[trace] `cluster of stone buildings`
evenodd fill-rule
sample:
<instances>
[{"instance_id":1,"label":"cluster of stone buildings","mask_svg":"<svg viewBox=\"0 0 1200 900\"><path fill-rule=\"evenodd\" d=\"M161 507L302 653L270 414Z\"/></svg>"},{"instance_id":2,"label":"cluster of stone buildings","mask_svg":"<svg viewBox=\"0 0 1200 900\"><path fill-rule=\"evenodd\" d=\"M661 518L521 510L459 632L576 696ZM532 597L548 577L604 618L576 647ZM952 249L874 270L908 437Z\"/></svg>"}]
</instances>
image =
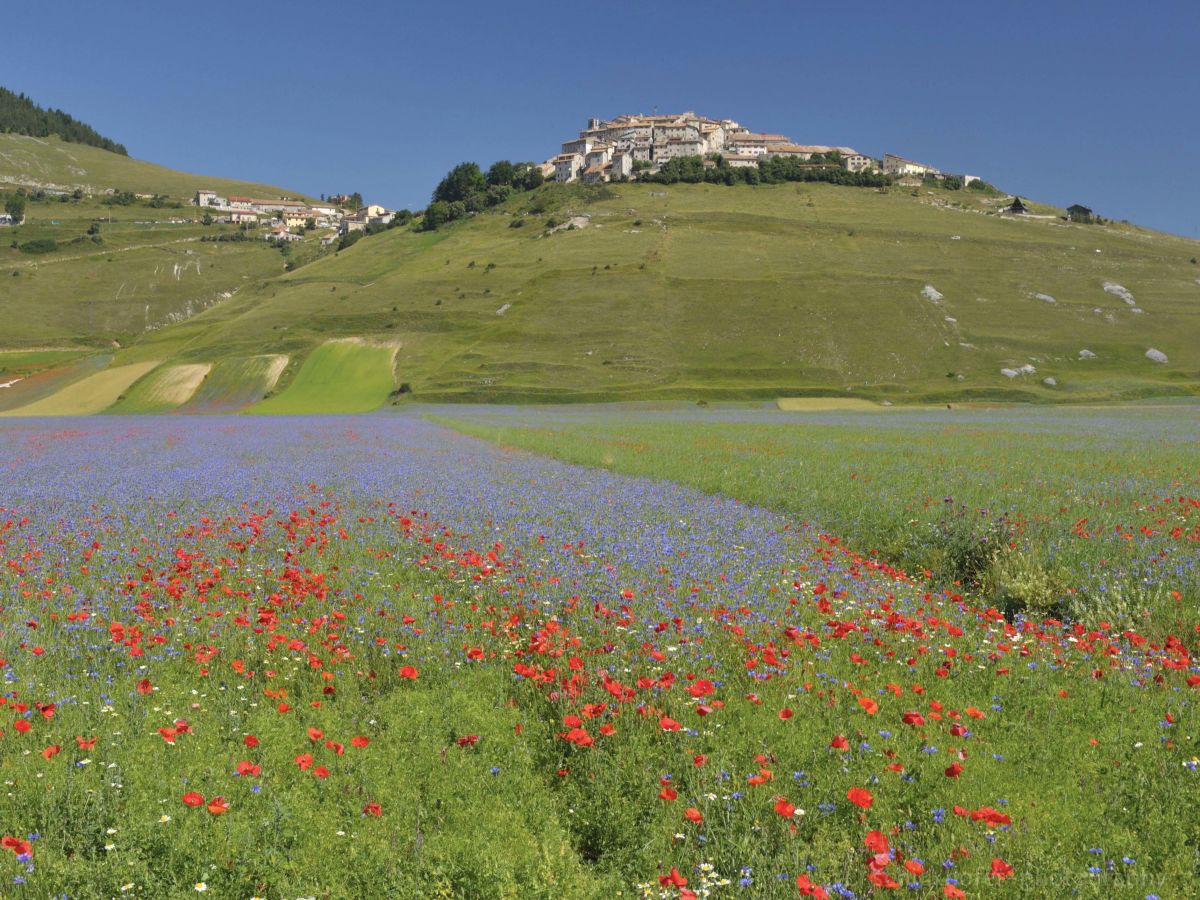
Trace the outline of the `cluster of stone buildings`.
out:
<instances>
[{"instance_id":1,"label":"cluster of stone buildings","mask_svg":"<svg viewBox=\"0 0 1200 900\"><path fill-rule=\"evenodd\" d=\"M266 225L270 229L265 238L292 239L311 222L318 229L335 229L338 235L365 229L369 226L390 223L396 213L376 204L366 205L353 212L345 212L340 205L350 201L349 196L332 197L328 200L313 203L280 198L268 199L232 195L224 197L211 190L198 190L193 201L197 207L206 208L217 220L231 224Z\"/></svg>"},{"instance_id":2,"label":"cluster of stone buildings","mask_svg":"<svg viewBox=\"0 0 1200 900\"><path fill-rule=\"evenodd\" d=\"M787 157L808 161L816 155L837 152L843 167L850 171L879 171L899 177L943 174L934 167L885 153L882 161L845 146L799 144L782 134L753 132L732 119L713 119L687 112L676 115L622 115L610 120L590 119L577 138L563 142L560 153L543 164L542 169L546 177L561 182L597 183L630 177L635 169L647 167L653 171L672 158L717 155L732 167L756 166L765 159Z\"/></svg>"}]
</instances>

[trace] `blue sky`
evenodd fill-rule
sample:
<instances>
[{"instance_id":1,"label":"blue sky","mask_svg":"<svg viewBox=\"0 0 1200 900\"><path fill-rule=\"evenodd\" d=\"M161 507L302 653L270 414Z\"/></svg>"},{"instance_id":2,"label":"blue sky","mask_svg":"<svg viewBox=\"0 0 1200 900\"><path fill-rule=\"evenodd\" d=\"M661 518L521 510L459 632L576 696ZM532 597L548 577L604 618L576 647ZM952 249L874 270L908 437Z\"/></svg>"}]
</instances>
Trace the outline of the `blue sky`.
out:
<instances>
[{"instance_id":1,"label":"blue sky","mask_svg":"<svg viewBox=\"0 0 1200 900\"><path fill-rule=\"evenodd\" d=\"M0 84L75 115L126 146L134 156L184 170L272 183L313 194L359 190L370 200L397 207L423 207L440 175L462 160L545 159L592 116L690 110L812 143L847 144L872 155L892 152L952 171L978 174L1010 191L1060 205L1083 203L1106 215L1200 239L1200 3L1025 0L890 3L724 2L489 3L323 2L64 2L4 4L5 53L0 61Z\"/></svg>"}]
</instances>

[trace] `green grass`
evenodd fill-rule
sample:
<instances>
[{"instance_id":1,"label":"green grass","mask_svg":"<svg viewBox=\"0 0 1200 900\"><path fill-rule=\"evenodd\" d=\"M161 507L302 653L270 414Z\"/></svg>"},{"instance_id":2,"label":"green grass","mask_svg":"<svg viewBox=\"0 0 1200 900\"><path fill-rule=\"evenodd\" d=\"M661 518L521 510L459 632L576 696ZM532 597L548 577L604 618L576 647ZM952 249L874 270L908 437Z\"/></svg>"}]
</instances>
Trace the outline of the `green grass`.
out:
<instances>
[{"instance_id":1,"label":"green grass","mask_svg":"<svg viewBox=\"0 0 1200 900\"><path fill-rule=\"evenodd\" d=\"M182 199L191 199L199 189L211 189L227 195L231 193L267 198L286 196L300 199L305 196L273 186L238 180L186 173L106 151L93 146L65 142L55 136L40 138L8 133L0 135L0 186L21 185L71 191L80 187L87 193L100 194L109 189L139 193L163 194Z\"/></svg>"},{"instance_id":2,"label":"green grass","mask_svg":"<svg viewBox=\"0 0 1200 900\"><path fill-rule=\"evenodd\" d=\"M351 341L331 341L319 347L306 357L293 378L281 391L250 408L249 412L263 414L341 413L367 412L380 407L394 387L392 364L397 349L393 346L366 345Z\"/></svg>"},{"instance_id":3,"label":"green grass","mask_svg":"<svg viewBox=\"0 0 1200 900\"><path fill-rule=\"evenodd\" d=\"M12 348L68 347L108 348L114 340L125 346L154 331L189 318L257 282L283 272L286 260L264 241L210 242L200 238L230 231L229 226L202 226L195 210L105 206L95 199L76 202L32 202L27 205L26 225L6 231L0 244L0 285L4 293L6 315L0 323L0 346ZM58 251L33 257L9 246L12 241L52 238L60 243ZM85 233L94 224L99 224L101 243L94 242Z\"/></svg>"},{"instance_id":4,"label":"green grass","mask_svg":"<svg viewBox=\"0 0 1200 900\"><path fill-rule=\"evenodd\" d=\"M757 187L619 185L604 194L552 187L431 235L396 229L248 290L189 322L147 338L146 355L169 356L177 346L301 353L332 335L378 336L404 342L399 374L419 400L570 401L669 398L738 399L800 395L853 396L898 402L982 400L1070 401L1195 393L1200 362L1200 269L1189 262L1200 250L1196 242L1124 226L1098 227L994 215L996 203L965 192L874 190L792 184ZM543 224L572 212L591 214L591 227L545 235ZM1132 291L1141 314L1102 287L1109 280ZM1008 379L1000 369L1033 364L1037 374ZM1169 355L1167 366L1144 358L1151 346ZM921 295L928 284L945 296L937 304Z\"/></svg>"},{"instance_id":5,"label":"green grass","mask_svg":"<svg viewBox=\"0 0 1200 900\"><path fill-rule=\"evenodd\" d=\"M789 414L737 412L711 415L677 410L651 413L596 410L531 412L516 423L503 411L473 410L470 418L446 417L441 420L464 432L510 446L627 474L674 480L700 490L771 508L817 524L853 545L912 573L928 570L1006 611L1096 619L1189 632L1200 623L1200 479L1196 467L1195 434L1200 422L1200 407L1187 403L1160 407L1062 410L900 411Z\"/></svg>"},{"instance_id":6,"label":"green grass","mask_svg":"<svg viewBox=\"0 0 1200 900\"><path fill-rule=\"evenodd\" d=\"M62 365L78 358L82 354L75 350L44 349L27 351L0 351L0 375L5 380L14 377L21 377L53 367Z\"/></svg>"}]
</instances>

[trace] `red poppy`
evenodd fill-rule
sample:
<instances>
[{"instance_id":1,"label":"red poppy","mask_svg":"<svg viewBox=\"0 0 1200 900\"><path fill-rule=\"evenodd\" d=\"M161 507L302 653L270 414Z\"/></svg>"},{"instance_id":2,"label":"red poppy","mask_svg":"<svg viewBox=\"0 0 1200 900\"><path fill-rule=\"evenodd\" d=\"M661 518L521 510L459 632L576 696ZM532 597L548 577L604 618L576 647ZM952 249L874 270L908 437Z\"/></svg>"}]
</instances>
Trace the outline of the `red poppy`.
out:
<instances>
[{"instance_id":1,"label":"red poppy","mask_svg":"<svg viewBox=\"0 0 1200 900\"><path fill-rule=\"evenodd\" d=\"M76 735L75 741L76 740L79 748L83 750L88 750L93 749L97 739L96 738L86 739Z\"/></svg>"},{"instance_id":2,"label":"red poppy","mask_svg":"<svg viewBox=\"0 0 1200 900\"><path fill-rule=\"evenodd\" d=\"M153 687L149 679L143 678L136 684L136 689L139 694L146 695L152 692Z\"/></svg>"},{"instance_id":3,"label":"red poppy","mask_svg":"<svg viewBox=\"0 0 1200 900\"><path fill-rule=\"evenodd\" d=\"M589 747L593 745L595 740L585 729L577 727L559 735L562 739L581 747Z\"/></svg>"},{"instance_id":4,"label":"red poppy","mask_svg":"<svg viewBox=\"0 0 1200 900\"><path fill-rule=\"evenodd\" d=\"M870 715L875 715L879 708L877 703L873 699L866 697L858 697L857 700L862 709Z\"/></svg>"},{"instance_id":5,"label":"red poppy","mask_svg":"<svg viewBox=\"0 0 1200 900\"><path fill-rule=\"evenodd\" d=\"M255 776L259 775L261 771L261 767L248 760L243 760L237 763L236 769L238 776Z\"/></svg>"},{"instance_id":6,"label":"red poppy","mask_svg":"<svg viewBox=\"0 0 1200 900\"><path fill-rule=\"evenodd\" d=\"M817 900L828 900L828 894L821 885L813 883L807 873L797 876L796 881L797 887L801 896L805 896L817 898Z\"/></svg>"},{"instance_id":7,"label":"red poppy","mask_svg":"<svg viewBox=\"0 0 1200 900\"><path fill-rule=\"evenodd\" d=\"M794 713L792 709L788 708L780 709L779 716L780 720L786 721L793 717Z\"/></svg>"},{"instance_id":8,"label":"red poppy","mask_svg":"<svg viewBox=\"0 0 1200 900\"><path fill-rule=\"evenodd\" d=\"M12 850L18 857L30 855L32 851L31 844L25 840L10 836L4 836L0 841L0 845L5 849Z\"/></svg>"},{"instance_id":9,"label":"red poppy","mask_svg":"<svg viewBox=\"0 0 1200 900\"><path fill-rule=\"evenodd\" d=\"M678 796L676 791L669 787L663 787L658 794L658 799L666 801L674 801Z\"/></svg>"},{"instance_id":10,"label":"red poppy","mask_svg":"<svg viewBox=\"0 0 1200 900\"><path fill-rule=\"evenodd\" d=\"M1003 880L1012 876L1014 873L1013 867L1000 858L993 858L991 862L990 876Z\"/></svg>"},{"instance_id":11,"label":"red poppy","mask_svg":"<svg viewBox=\"0 0 1200 900\"><path fill-rule=\"evenodd\" d=\"M14 729L20 733L28 733L32 727L27 719L17 719L14 724Z\"/></svg>"},{"instance_id":12,"label":"red poppy","mask_svg":"<svg viewBox=\"0 0 1200 900\"><path fill-rule=\"evenodd\" d=\"M881 832L877 830L871 830L865 837L865 845L875 854L888 854L890 847L887 837Z\"/></svg>"},{"instance_id":13,"label":"red poppy","mask_svg":"<svg viewBox=\"0 0 1200 900\"><path fill-rule=\"evenodd\" d=\"M48 760L62 751L60 745L48 745L42 752L44 759Z\"/></svg>"},{"instance_id":14,"label":"red poppy","mask_svg":"<svg viewBox=\"0 0 1200 900\"><path fill-rule=\"evenodd\" d=\"M905 860L904 865L908 872L915 876L920 876L924 871L924 865L918 861L913 859Z\"/></svg>"},{"instance_id":15,"label":"red poppy","mask_svg":"<svg viewBox=\"0 0 1200 900\"><path fill-rule=\"evenodd\" d=\"M949 778L958 778L964 770L964 768L960 763L955 762L945 769L944 772L945 776Z\"/></svg>"},{"instance_id":16,"label":"red poppy","mask_svg":"<svg viewBox=\"0 0 1200 900\"><path fill-rule=\"evenodd\" d=\"M672 867L669 874L664 876L659 876L660 885L663 887L673 886L682 888L688 884L688 879L680 873L676 867Z\"/></svg>"},{"instance_id":17,"label":"red poppy","mask_svg":"<svg viewBox=\"0 0 1200 900\"><path fill-rule=\"evenodd\" d=\"M202 795L193 791L191 791L184 794L182 798L182 802L189 807L198 807L204 804L205 801Z\"/></svg>"},{"instance_id":18,"label":"red poppy","mask_svg":"<svg viewBox=\"0 0 1200 900\"><path fill-rule=\"evenodd\" d=\"M370 743L369 738L360 735L352 738L350 742L352 746L358 749L365 749Z\"/></svg>"},{"instance_id":19,"label":"red poppy","mask_svg":"<svg viewBox=\"0 0 1200 900\"><path fill-rule=\"evenodd\" d=\"M418 669L410 665L407 665L400 667L399 672L400 677L409 680L416 680L419 675Z\"/></svg>"},{"instance_id":20,"label":"red poppy","mask_svg":"<svg viewBox=\"0 0 1200 900\"><path fill-rule=\"evenodd\" d=\"M965 892L950 883L946 883L943 889L944 896L953 900L964 900L966 896Z\"/></svg>"},{"instance_id":21,"label":"red poppy","mask_svg":"<svg viewBox=\"0 0 1200 900\"><path fill-rule=\"evenodd\" d=\"M376 802L369 802L363 807L363 814L379 817L382 815L382 810L380 804Z\"/></svg>"},{"instance_id":22,"label":"red poppy","mask_svg":"<svg viewBox=\"0 0 1200 900\"><path fill-rule=\"evenodd\" d=\"M845 736L837 735L831 740L830 747L833 749L841 751L845 751L849 749L849 743Z\"/></svg>"},{"instance_id":23,"label":"red poppy","mask_svg":"<svg viewBox=\"0 0 1200 900\"><path fill-rule=\"evenodd\" d=\"M243 742L247 747L252 748L259 746L259 739L253 735L248 735L243 738Z\"/></svg>"},{"instance_id":24,"label":"red poppy","mask_svg":"<svg viewBox=\"0 0 1200 900\"><path fill-rule=\"evenodd\" d=\"M793 817L797 808L785 798L780 797L776 799L774 807L776 813L782 817L787 818Z\"/></svg>"},{"instance_id":25,"label":"red poppy","mask_svg":"<svg viewBox=\"0 0 1200 900\"><path fill-rule=\"evenodd\" d=\"M847 799L852 803L864 809L868 809L872 806L874 798L868 790L860 787L853 787L847 793Z\"/></svg>"},{"instance_id":26,"label":"red poppy","mask_svg":"<svg viewBox=\"0 0 1200 900\"><path fill-rule=\"evenodd\" d=\"M681 726L678 722L663 714L659 721L659 726L663 731L676 732L680 730Z\"/></svg>"},{"instance_id":27,"label":"red poppy","mask_svg":"<svg viewBox=\"0 0 1200 900\"><path fill-rule=\"evenodd\" d=\"M708 759L707 755L703 754L700 754L693 757L693 762L694 766L699 767L703 767L707 763Z\"/></svg>"},{"instance_id":28,"label":"red poppy","mask_svg":"<svg viewBox=\"0 0 1200 900\"><path fill-rule=\"evenodd\" d=\"M704 818L701 812L696 807L688 807L684 812L684 818L693 823L700 824Z\"/></svg>"},{"instance_id":29,"label":"red poppy","mask_svg":"<svg viewBox=\"0 0 1200 900\"><path fill-rule=\"evenodd\" d=\"M314 768L313 772L314 776L322 780L328 778L330 774L330 772L328 768L322 765L319 765Z\"/></svg>"},{"instance_id":30,"label":"red poppy","mask_svg":"<svg viewBox=\"0 0 1200 900\"><path fill-rule=\"evenodd\" d=\"M868 875L868 880L877 886L890 889L898 888L899 884L886 872L881 868L873 867Z\"/></svg>"},{"instance_id":31,"label":"red poppy","mask_svg":"<svg viewBox=\"0 0 1200 900\"><path fill-rule=\"evenodd\" d=\"M210 800L207 807L208 811L214 816L223 814L229 810L229 805L225 798L221 796L217 796Z\"/></svg>"},{"instance_id":32,"label":"red poppy","mask_svg":"<svg viewBox=\"0 0 1200 900\"><path fill-rule=\"evenodd\" d=\"M324 736L324 732L314 727L307 728L307 734L310 740L314 742L321 740Z\"/></svg>"},{"instance_id":33,"label":"red poppy","mask_svg":"<svg viewBox=\"0 0 1200 900\"><path fill-rule=\"evenodd\" d=\"M299 768L304 771L310 768L313 763L313 758L311 754L305 753L297 755L294 759L294 761Z\"/></svg>"},{"instance_id":34,"label":"red poppy","mask_svg":"<svg viewBox=\"0 0 1200 900\"><path fill-rule=\"evenodd\" d=\"M472 747L479 741L479 735L464 735L466 736L459 737L456 742L459 747L467 748Z\"/></svg>"}]
</instances>

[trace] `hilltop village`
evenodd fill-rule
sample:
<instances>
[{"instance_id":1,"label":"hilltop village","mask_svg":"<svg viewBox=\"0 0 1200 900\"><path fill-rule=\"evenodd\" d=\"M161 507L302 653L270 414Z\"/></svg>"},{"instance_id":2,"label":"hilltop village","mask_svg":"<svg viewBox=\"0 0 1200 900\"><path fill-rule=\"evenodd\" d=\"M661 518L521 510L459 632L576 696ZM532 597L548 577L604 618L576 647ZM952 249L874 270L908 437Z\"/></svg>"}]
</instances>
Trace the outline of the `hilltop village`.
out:
<instances>
[{"instance_id":1,"label":"hilltop village","mask_svg":"<svg viewBox=\"0 0 1200 900\"><path fill-rule=\"evenodd\" d=\"M669 160L686 157L703 157L707 166L723 164L733 168L755 167L765 160L782 157L820 165L838 165L850 172L878 172L898 178L946 177L938 168L888 153L877 159L847 146L799 144L783 134L753 132L732 119L714 119L688 112L674 115L622 115L610 120L590 119L577 137L561 143L561 152L541 165L544 177L560 182L600 183L631 178L637 173L655 173ZM978 177L962 175L964 186Z\"/></svg>"}]
</instances>

